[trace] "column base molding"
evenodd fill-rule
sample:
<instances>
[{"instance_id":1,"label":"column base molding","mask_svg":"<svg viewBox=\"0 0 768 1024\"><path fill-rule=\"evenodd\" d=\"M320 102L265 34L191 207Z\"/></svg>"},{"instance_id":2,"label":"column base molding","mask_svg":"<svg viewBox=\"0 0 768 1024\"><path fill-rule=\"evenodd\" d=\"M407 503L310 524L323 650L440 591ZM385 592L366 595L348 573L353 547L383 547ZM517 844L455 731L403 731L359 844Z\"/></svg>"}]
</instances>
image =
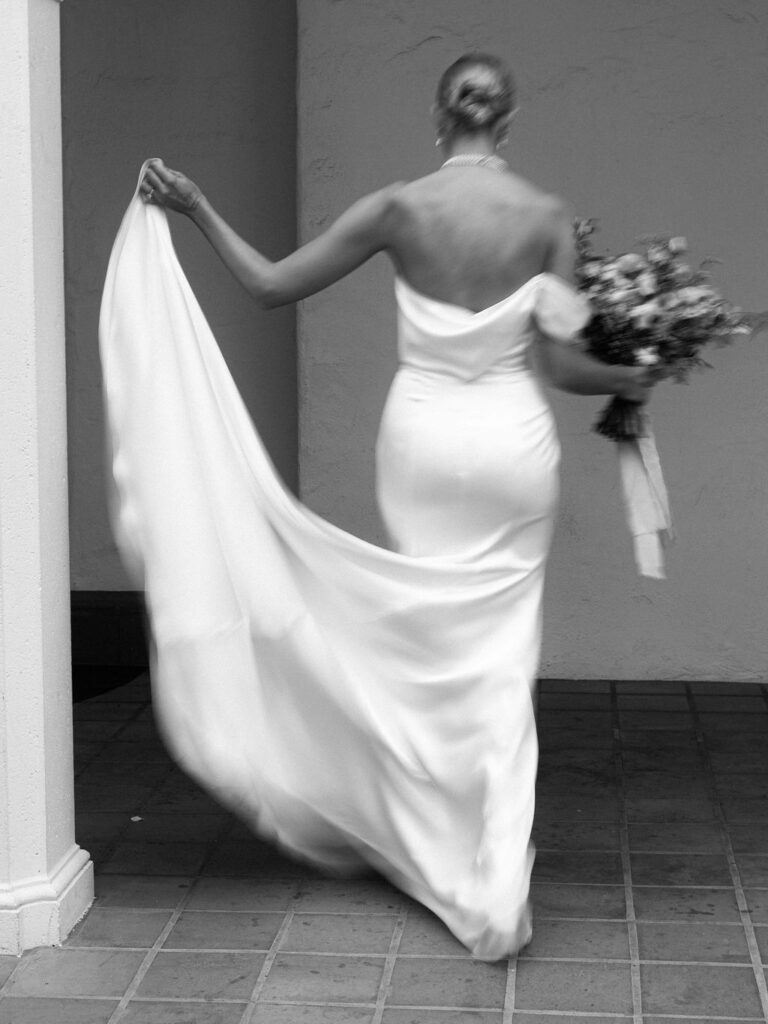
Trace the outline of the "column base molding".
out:
<instances>
[{"instance_id":1,"label":"column base molding","mask_svg":"<svg viewBox=\"0 0 768 1024\"><path fill-rule=\"evenodd\" d=\"M76 844L49 875L26 879L13 883L0 885L0 954L20 955L24 951L35 947L60 945L92 904L94 896L93 864L88 853Z\"/></svg>"}]
</instances>

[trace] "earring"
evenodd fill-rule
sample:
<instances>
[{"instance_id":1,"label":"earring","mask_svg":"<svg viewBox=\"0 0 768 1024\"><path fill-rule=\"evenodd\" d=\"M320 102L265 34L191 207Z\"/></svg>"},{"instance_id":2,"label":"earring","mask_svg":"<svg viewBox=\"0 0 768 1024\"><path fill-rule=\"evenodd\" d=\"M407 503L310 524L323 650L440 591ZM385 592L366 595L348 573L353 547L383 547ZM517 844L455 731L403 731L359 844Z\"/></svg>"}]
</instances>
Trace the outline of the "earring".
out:
<instances>
[{"instance_id":1,"label":"earring","mask_svg":"<svg viewBox=\"0 0 768 1024\"><path fill-rule=\"evenodd\" d=\"M435 141L435 147L439 148L443 144L444 140L441 136L438 136Z\"/></svg>"}]
</instances>

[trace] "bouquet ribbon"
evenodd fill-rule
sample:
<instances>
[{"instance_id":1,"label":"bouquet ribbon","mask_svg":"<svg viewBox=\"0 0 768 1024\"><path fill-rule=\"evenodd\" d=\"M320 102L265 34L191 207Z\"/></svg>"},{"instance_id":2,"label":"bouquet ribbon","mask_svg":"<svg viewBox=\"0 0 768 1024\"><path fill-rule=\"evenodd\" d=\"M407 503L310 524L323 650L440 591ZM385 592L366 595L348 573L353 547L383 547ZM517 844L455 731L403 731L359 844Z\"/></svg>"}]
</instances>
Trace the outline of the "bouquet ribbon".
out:
<instances>
[{"instance_id":1,"label":"bouquet ribbon","mask_svg":"<svg viewBox=\"0 0 768 1024\"><path fill-rule=\"evenodd\" d=\"M636 563L640 575L659 579L665 578L663 543L674 539L667 492L653 433L648 416L644 413L644 433L642 437L617 442L617 447L623 494L629 529L633 536Z\"/></svg>"}]
</instances>

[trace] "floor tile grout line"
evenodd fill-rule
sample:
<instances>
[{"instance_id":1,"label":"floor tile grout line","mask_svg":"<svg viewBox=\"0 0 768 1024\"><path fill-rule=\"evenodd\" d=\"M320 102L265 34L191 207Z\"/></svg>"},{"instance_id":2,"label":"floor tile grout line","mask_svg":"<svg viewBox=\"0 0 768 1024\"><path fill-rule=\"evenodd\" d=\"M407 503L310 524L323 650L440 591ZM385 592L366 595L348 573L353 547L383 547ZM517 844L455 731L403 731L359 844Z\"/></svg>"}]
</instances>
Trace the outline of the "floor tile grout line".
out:
<instances>
[{"instance_id":1,"label":"floor tile grout line","mask_svg":"<svg viewBox=\"0 0 768 1024\"><path fill-rule=\"evenodd\" d=\"M195 880L204 877L213 877L204 875L205 868L214 856L220 845L226 838L227 833L234 827L234 823L230 817L225 814L214 839L209 839L206 845L206 850L197 866L197 870L193 873ZM152 798L152 794L147 797L148 800Z\"/></svg>"},{"instance_id":2,"label":"floor tile grout line","mask_svg":"<svg viewBox=\"0 0 768 1024\"><path fill-rule=\"evenodd\" d=\"M147 707L151 707L151 700L145 700L142 702L129 702L138 704L136 711L122 722L116 732L102 741L98 741L99 745L99 750L95 751L90 758L81 763L74 773L74 778L78 779L86 770L92 766L92 762L113 742L119 739L120 734L131 724L136 722ZM97 721L104 724L116 721L115 719L80 719L80 721ZM76 730L78 722L75 719L74 726Z\"/></svg>"},{"instance_id":3,"label":"floor tile grout line","mask_svg":"<svg viewBox=\"0 0 768 1024\"><path fill-rule=\"evenodd\" d=\"M518 953L509 957L505 982L505 991L502 1015L501 1024L513 1024L515 1008L516 995L517 970L519 959Z\"/></svg>"},{"instance_id":4,"label":"floor tile grout line","mask_svg":"<svg viewBox=\"0 0 768 1024\"><path fill-rule=\"evenodd\" d=\"M753 1017L710 1015L702 1016L698 1014L670 1014L658 1013L656 1014L646 1015L646 1024L652 1024L656 1021L672 1022L679 1020L685 1024L691 1021L699 1021L703 1024L716 1024L721 1021L730 1024L763 1024L764 1017Z\"/></svg>"},{"instance_id":5,"label":"floor tile grout line","mask_svg":"<svg viewBox=\"0 0 768 1024\"><path fill-rule=\"evenodd\" d=\"M643 1024L641 979L638 935L633 894L631 860L624 771L621 724L616 685L612 682L610 691L613 727L614 747L613 747L615 771L618 783L621 818L619 830L626 910L626 919L629 950L632 1003L634 1024Z\"/></svg>"},{"instance_id":6,"label":"floor tile grout line","mask_svg":"<svg viewBox=\"0 0 768 1024\"><path fill-rule=\"evenodd\" d=\"M387 952L363 952L340 949L335 950L282 948L277 952L287 957L343 958L351 960L366 960L387 961ZM592 956L544 955L517 955L518 962L555 963L576 963L583 964L606 963L621 965L631 965L631 958L599 955ZM685 966L701 966L731 968L742 968L751 964L751 960L694 960L640 957L637 962L642 965ZM249 946L218 946L170 947L164 944L161 952L176 955L195 953L212 954L236 954L244 952L267 955L271 949ZM434 960L476 963L478 958L466 954L430 953L399 953L397 958L407 961ZM64 952L147 952L153 947L101 946L66 946ZM673 922L680 927L690 927L692 925L681 922ZM731 924L732 929L741 928L741 924ZM655 924L659 922L642 922Z\"/></svg>"},{"instance_id":7,"label":"floor tile grout line","mask_svg":"<svg viewBox=\"0 0 768 1024\"><path fill-rule=\"evenodd\" d=\"M718 792L716 777L711 765L709 754L700 725L700 721L691 687L687 684L686 689L696 728L696 735L701 756L708 770L711 793L717 820L720 827L737 904L743 926L762 1011L766 1022L768 1022L768 987L755 932L734 851L728 826Z\"/></svg>"},{"instance_id":8,"label":"floor tile grout line","mask_svg":"<svg viewBox=\"0 0 768 1024\"><path fill-rule=\"evenodd\" d=\"M639 883L635 882L633 888L638 889L653 890L658 889L683 890L732 891L732 885L714 884L701 884ZM623 889L623 883L609 882L577 882L555 881L536 881L536 886L549 885L556 885L574 888L590 888ZM757 885L747 885L748 890L768 891L768 883Z\"/></svg>"},{"instance_id":9,"label":"floor tile grout line","mask_svg":"<svg viewBox=\"0 0 768 1024\"><path fill-rule=\"evenodd\" d=\"M731 969L742 969L751 967L751 961L746 959L740 961L718 960L701 960L655 959L642 957L637 960L638 964L648 966L667 966L678 967L689 966ZM563 963L604 964L631 965L631 958L596 957L592 958L580 957L555 957L540 956L527 958L531 962Z\"/></svg>"},{"instance_id":10,"label":"floor tile grout line","mask_svg":"<svg viewBox=\"0 0 768 1024\"><path fill-rule=\"evenodd\" d=\"M143 1003L154 1003L158 1002L171 1004L182 1003L199 1003L205 1005L237 1004L241 1006L245 1000L224 997L212 999L201 997L166 997L162 996L142 997L132 996L131 1005ZM121 998L115 995L109 996L98 995L64 994L41 996L7 994L1 998L7 1001L19 1001L25 999L48 999L63 1003L84 1001L89 1002L116 1003Z\"/></svg>"},{"instance_id":11,"label":"floor tile grout line","mask_svg":"<svg viewBox=\"0 0 768 1024\"><path fill-rule=\"evenodd\" d=\"M721 850L693 850L689 848L654 850L633 847L630 842L630 849L632 853L649 856L679 856L683 854L693 856L716 856L722 852ZM593 856L597 854L611 854L615 855L621 853L621 847L609 849L601 848L592 849L586 848L570 849L545 847L537 846L537 853L555 853L570 856L583 854ZM757 856L763 856L768 860L768 853ZM622 827L617 824L617 831Z\"/></svg>"},{"instance_id":12,"label":"floor tile grout line","mask_svg":"<svg viewBox=\"0 0 768 1024\"><path fill-rule=\"evenodd\" d=\"M408 918L408 911L406 906L402 911L394 925L389 947L385 960L382 975L377 992L375 1008L370 1024L381 1024L387 1000L391 992L392 980L400 947Z\"/></svg>"},{"instance_id":13,"label":"floor tile grout line","mask_svg":"<svg viewBox=\"0 0 768 1024\"><path fill-rule=\"evenodd\" d=\"M741 928L741 921L724 920L709 917L706 921L692 923L686 919L678 918L645 917L636 920L638 925L666 925L707 928L711 926ZM616 918L576 916L572 917L558 917L539 914L537 920L544 921L584 923L596 923L617 924L626 922L626 917ZM761 925L762 928L768 928L768 925Z\"/></svg>"},{"instance_id":14,"label":"floor tile grout line","mask_svg":"<svg viewBox=\"0 0 768 1024\"><path fill-rule=\"evenodd\" d=\"M197 909L188 907L185 912L189 915L198 915L203 916L216 914L237 917L251 916L257 914L264 916L283 916L289 908L285 907L266 910L255 908L245 911L226 909ZM578 915L562 916L540 912L536 919L549 921L591 923L618 923L626 921L626 917L610 917L591 915ZM351 917L380 918L385 917L396 918L398 914L371 913L339 911L309 911L293 908L299 916L314 917ZM174 907L138 908L116 906L102 907L95 905L92 909L116 915L123 913L140 916L161 913L169 914L173 912ZM637 923L660 924L691 924L685 919L668 917L646 917ZM741 921L713 918L708 917L706 921L697 922L700 927L719 926L741 927ZM92 948L102 948L101 943L87 943L82 945L68 941L67 948L87 949ZM145 945L120 947L108 946L104 948L147 949ZM755 927L761 929L768 929L768 922L762 923L758 922ZM718 891L729 891L726 887L720 886Z\"/></svg>"},{"instance_id":15,"label":"floor tile grout line","mask_svg":"<svg viewBox=\"0 0 768 1024\"><path fill-rule=\"evenodd\" d=\"M673 1022L677 1020L686 1023L699 1021L703 1024L716 1024L721 1021L731 1024L763 1024L763 1018L749 1017L740 1017L704 1016L685 1014L665 1014L646 1014L644 1018L646 1024L652 1024L656 1021ZM630 1015L605 1011L536 1010L537 1009L525 1010L526 1015L534 1016L566 1018L570 1021L578 1021L583 1018L591 1021L602 1018L612 1021L617 1020L630 1022L634 1018Z\"/></svg>"},{"instance_id":16,"label":"floor tile grout line","mask_svg":"<svg viewBox=\"0 0 768 1024\"><path fill-rule=\"evenodd\" d=\"M181 898L166 924L152 946L147 952L128 985L116 1008L107 1020L106 1024L117 1024L126 1010L131 999L135 994L161 949L165 941L175 926L184 910L193 890L192 886Z\"/></svg>"},{"instance_id":17,"label":"floor tile grout line","mask_svg":"<svg viewBox=\"0 0 768 1024\"><path fill-rule=\"evenodd\" d=\"M641 956L637 964L653 967L715 967L727 970L737 970L752 966L750 959L677 959ZM517 967L520 963L531 964L613 964L620 966L631 966L630 956L563 956L541 954L537 956L517 956ZM318 959L343 957L352 961L377 961L386 962L387 953L365 952L349 952L342 949L281 949L277 951L284 956L312 956ZM164 945L161 952L177 955L192 953L242 953L267 954L270 950L251 946L177 946L169 947ZM396 957L402 961L449 961L461 964L477 964L477 956L464 956L452 953L398 953ZM61 952L150 952L153 947L139 946L77 946L73 948L68 946ZM768 962L762 965L768 969ZM236 998L236 1003L244 1000ZM84 996L91 999L97 996Z\"/></svg>"},{"instance_id":18,"label":"floor tile grout line","mask_svg":"<svg viewBox=\"0 0 768 1024\"><path fill-rule=\"evenodd\" d=\"M280 950L281 945L295 917L294 909L289 909L286 913L282 922L266 955L257 979L252 990L246 1007L240 1019L239 1024L250 1024L258 1008L258 1003L270 972Z\"/></svg>"},{"instance_id":19,"label":"floor tile grout line","mask_svg":"<svg viewBox=\"0 0 768 1024\"><path fill-rule=\"evenodd\" d=\"M684 1021L700 1021L704 1024L715 1024L720 1021L748 1024L762 1024L764 1017L722 1016L660 1013L645 1015L645 1024L652 1024L656 1020L673 1021L677 1019ZM524 1013L531 1016L562 1017L577 1021L582 1018L592 1020L602 1018L632 1021L632 1015L608 1011L578 1011L550 1009L546 1010L528 1009ZM158 1003L172 1006L176 1004L210 1006L242 1005L243 1000L230 998L207 999L200 997L154 997L133 998L132 1004ZM352 1008L373 1009L374 1002L344 1002L334 1001L270 999L259 1002L258 1006L285 1006L347 1009ZM452 1012L491 1013L498 1015L498 1007L481 1007L411 1004L397 1003L388 1008L408 1010L431 1010ZM108 1003L115 1002L115 997L66 995L46 998L53 998L64 1003L69 1002ZM8 995L3 998L8 1003L36 997Z\"/></svg>"},{"instance_id":20,"label":"floor tile grout line","mask_svg":"<svg viewBox=\"0 0 768 1024\"><path fill-rule=\"evenodd\" d=\"M658 1013L645 1015L646 1024L651 1024L658 1019L670 1020L701 1021L705 1024L714 1024L718 1021L738 1021L747 1024L760 1024L762 1017L718 1016L685 1013L681 1014ZM294 1000L277 998L260 1001L259 1006L311 1006L321 1008L354 1008L373 1009L375 1004L370 1001L343 1002L332 1000ZM208 999L201 997L172 997L154 996L134 999L134 1004L151 1003L173 1004L228 1005L242 1005L243 999L226 998ZM591 1019L604 1017L610 1019L632 1020L631 1015L608 1011L578 1011L549 1009L545 1010L527 1009L525 1013L532 1016L548 1016L566 1017L576 1020L583 1017ZM474 1013L485 1012L499 1013L498 1007L475 1007L452 1005L433 1005L396 1003L390 1005L392 1009L446 1011L450 1012L467 1011ZM81 1001L105 1003L115 1001L115 997L70 995L54 997L63 1002ZM4 997L10 1002L30 998L29 996L11 996Z\"/></svg>"},{"instance_id":21,"label":"floor tile grout line","mask_svg":"<svg viewBox=\"0 0 768 1024\"><path fill-rule=\"evenodd\" d=\"M348 1001L308 999L304 1000L278 999L261 1000L259 1006L279 1006L331 1008L345 1009L354 1008L374 1009L375 1005L374 1001ZM435 1011L441 1012L486 1013L499 1014L499 1006L456 1005L446 1004L426 1004L391 1003L385 1009ZM598 1014L598 1016L616 1016L609 1014Z\"/></svg>"},{"instance_id":22,"label":"floor tile grout line","mask_svg":"<svg viewBox=\"0 0 768 1024\"><path fill-rule=\"evenodd\" d=\"M567 1017L572 1020L601 1018L625 1020L629 1022L632 1018L626 1014L604 1011L537 1010L528 1008L525 1013L532 1016L546 1016ZM370 1002L298 1001L271 999L258 1004L264 1006L292 1006L345 1009L350 1008L372 1009L374 1004ZM222 998L212 1000L199 997L177 998L157 996L150 998L133 999L134 1004L148 1003L175 1004L199 1004L203 1006L219 1006L242 1005L243 1000ZM701 1021L705 1024L714 1024L718 1021L738 1021L747 1024L760 1024L763 1018L747 1017L723 1017L659 1014L646 1016L647 1024L651 1024L655 1019L674 1020L678 1017L686 1021ZM498 1008L457 1006L427 1006L416 1004L398 1004L392 1008L408 1010L432 1010L454 1012L492 1012L498 1015ZM115 997L97 996L73 996L56 996L57 1001L68 1002L81 1001L91 1003L110 1003L115 1001ZM9 1002L31 998L28 996L11 996L4 997Z\"/></svg>"}]
</instances>

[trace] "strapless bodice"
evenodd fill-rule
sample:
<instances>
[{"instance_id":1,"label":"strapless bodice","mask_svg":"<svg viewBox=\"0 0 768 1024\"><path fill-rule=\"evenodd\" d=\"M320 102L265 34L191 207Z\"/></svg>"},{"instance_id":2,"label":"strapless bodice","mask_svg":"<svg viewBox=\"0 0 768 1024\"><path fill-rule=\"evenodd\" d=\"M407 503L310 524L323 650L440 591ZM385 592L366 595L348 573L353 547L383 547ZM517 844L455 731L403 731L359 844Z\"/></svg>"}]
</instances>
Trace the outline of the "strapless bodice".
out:
<instances>
[{"instance_id":1,"label":"strapless bodice","mask_svg":"<svg viewBox=\"0 0 768 1024\"><path fill-rule=\"evenodd\" d=\"M398 307L398 346L401 364L423 372L469 381L494 373L512 373L527 366L526 354L537 329L560 342L573 341L590 316L589 305L581 295L561 278L551 273L540 273L505 298L479 312L431 298L415 290L402 278L396 278L395 288Z\"/></svg>"}]
</instances>

